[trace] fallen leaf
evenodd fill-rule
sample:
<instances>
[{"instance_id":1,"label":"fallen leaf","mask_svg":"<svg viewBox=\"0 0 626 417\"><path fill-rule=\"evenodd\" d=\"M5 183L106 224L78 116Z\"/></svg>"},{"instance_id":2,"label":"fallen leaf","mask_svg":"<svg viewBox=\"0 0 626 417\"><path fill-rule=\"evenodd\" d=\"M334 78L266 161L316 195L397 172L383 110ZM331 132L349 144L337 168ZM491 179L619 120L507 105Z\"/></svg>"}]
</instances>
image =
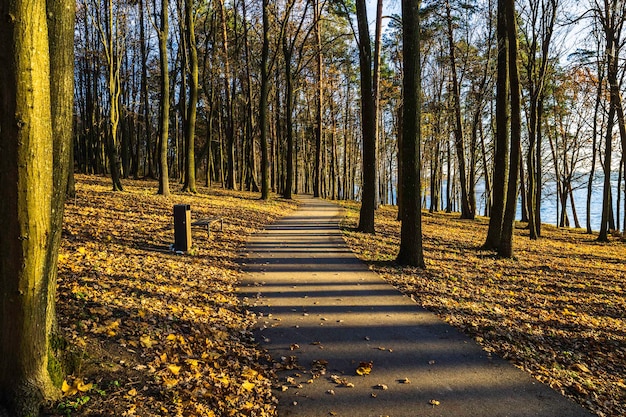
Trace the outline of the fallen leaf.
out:
<instances>
[{"instance_id":1,"label":"fallen leaf","mask_svg":"<svg viewBox=\"0 0 626 417\"><path fill-rule=\"evenodd\" d=\"M578 371L585 373L591 373L591 372L588 367L583 364L579 363L576 364L571 367Z\"/></svg>"},{"instance_id":2,"label":"fallen leaf","mask_svg":"<svg viewBox=\"0 0 626 417\"><path fill-rule=\"evenodd\" d=\"M177 379L163 378L163 385L168 389L170 389L177 385L179 382L179 380Z\"/></svg>"},{"instance_id":3,"label":"fallen leaf","mask_svg":"<svg viewBox=\"0 0 626 417\"><path fill-rule=\"evenodd\" d=\"M167 366L168 370L174 375L178 375L181 369L181 367L177 365L171 364Z\"/></svg>"},{"instance_id":4,"label":"fallen leaf","mask_svg":"<svg viewBox=\"0 0 626 417\"><path fill-rule=\"evenodd\" d=\"M368 375L371 373L373 366L373 362L360 362L359 366L356 370L356 374L362 376Z\"/></svg>"},{"instance_id":5,"label":"fallen leaf","mask_svg":"<svg viewBox=\"0 0 626 417\"><path fill-rule=\"evenodd\" d=\"M151 339L149 335L142 335L139 340L140 340L141 345L149 349L153 347L157 343Z\"/></svg>"},{"instance_id":6,"label":"fallen leaf","mask_svg":"<svg viewBox=\"0 0 626 417\"><path fill-rule=\"evenodd\" d=\"M255 386L255 384L251 382L247 381L246 381L242 383L241 387L245 390L249 392L253 390Z\"/></svg>"}]
</instances>

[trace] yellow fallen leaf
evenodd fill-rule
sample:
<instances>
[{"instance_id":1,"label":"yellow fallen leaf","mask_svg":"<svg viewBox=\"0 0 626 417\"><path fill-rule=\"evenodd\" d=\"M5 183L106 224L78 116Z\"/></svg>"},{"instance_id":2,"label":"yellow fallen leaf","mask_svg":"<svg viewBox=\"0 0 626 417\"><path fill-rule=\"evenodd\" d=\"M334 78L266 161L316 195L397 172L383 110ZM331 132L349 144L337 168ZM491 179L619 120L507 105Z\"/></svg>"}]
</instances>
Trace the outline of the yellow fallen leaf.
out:
<instances>
[{"instance_id":1,"label":"yellow fallen leaf","mask_svg":"<svg viewBox=\"0 0 626 417\"><path fill-rule=\"evenodd\" d=\"M173 364L171 364L166 367L173 373L171 374L177 375L179 374L181 367Z\"/></svg>"},{"instance_id":2,"label":"yellow fallen leaf","mask_svg":"<svg viewBox=\"0 0 626 417\"><path fill-rule=\"evenodd\" d=\"M225 375L223 374L221 374L215 377L216 381L220 382L222 385L227 386L228 386L230 382L229 378Z\"/></svg>"},{"instance_id":3,"label":"yellow fallen leaf","mask_svg":"<svg viewBox=\"0 0 626 417\"><path fill-rule=\"evenodd\" d=\"M132 397L136 396L137 394L137 390L134 388L129 391L128 392L127 394Z\"/></svg>"},{"instance_id":4,"label":"yellow fallen leaf","mask_svg":"<svg viewBox=\"0 0 626 417\"><path fill-rule=\"evenodd\" d=\"M75 395L82 392L87 392L91 390L94 384L84 384L82 379L75 379L71 386L66 380L63 381L62 386L62 390L63 396L67 397Z\"/></svg>"},{"instance_id":5,"label":"yellow fallen leaf","mask_svg":"<svg viewBox=\"0 0 626 417\"><path fill-rule=\"evenodd\" d=\"M255 384L251 382L247 381L246 381L240 386L245 390L250 392L251 391L252 391L255 386Z\"/></svg>"},{"instance_id":6,"label":"yellow fallen leaf","mask_svg":"<svg viewBox=\"0 0 626 417\"><path fill-rule=\"evenodd\" d=\"M154 345L158 343L152 340L151 339L149 335L143 335L140 337L140 341L141 345L147 348L151 348Z\"/></svg>"},{"instance_id":7,"label":"yellow fallen leaf","mask_svg":"<svg viewBox=\"0 0 626 417\"><path fill-rule=\"evenodd\" d=\"M68 384L67 380L64 380L62 384L62 391L64 396L69 396L73 395L77 393L77 392L78 391Z\"/></svg>"},{"instance_id":8,"label":"yellow fallen leaf","mask_svg":"<svg viewBox=\"0 0 626 417\"><path fill-rule=\"evenodd\" d=\"M587 366L583 364L579 363L572 366L576 370L580 372L587 373L591 373L591 372Z\"/></svg>"},{"instance_id":9,"label":"yellow fallen leaf","mask_svg":"<svg viewBox=\"0 0 626 417\"><path fill-rule=\"evenodd\" d=\"M169 389L174 387L175 386L180 382L178 381L180 380L176 379L163 378L163 385L167 388Z\"/></svg>"},{"instance_id":10,"label":"yellow fallen leaf","mask_svg":"<svg viewBox=\"0 0 626 417\"><path fill-rule=\"evenodd\" d=\"M83 392L87 392L91 390L93 386L94 385L90 383L88 384L84 384L82 380L78 379L76 381L76 387L78 391Z\"/></svg>"},{"instance_id":11,"label":"yellow fallen leaf","mask_svg":"<svg viewBox=\"0 0 626 417\"><path fill-rule=\"evenodd\" d=\"M258 372L252 369L248 368L242 372L242 377L249 379L253 379L257 377L258 373Z\"/></svg>"},{"instance_id":12,"label":"yellow fallen leaf","mask_svg":"<svg viewBox=\"0 0 626 417\"><path fill-rule=\"evenodd\" d=\"M373 364L370 362L361 362L359 367L356 370L357 375L363 376L368 375L371 373Z\"/></svg>"}]
</instances>

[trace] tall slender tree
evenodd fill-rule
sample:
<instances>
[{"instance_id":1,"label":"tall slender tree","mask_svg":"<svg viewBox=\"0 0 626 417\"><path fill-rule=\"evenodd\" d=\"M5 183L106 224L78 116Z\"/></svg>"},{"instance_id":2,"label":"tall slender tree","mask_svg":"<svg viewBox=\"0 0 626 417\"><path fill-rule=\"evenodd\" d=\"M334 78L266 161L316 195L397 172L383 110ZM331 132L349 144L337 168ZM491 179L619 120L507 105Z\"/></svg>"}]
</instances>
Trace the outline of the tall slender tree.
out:
<instances>
[{"instance_id":1,"label":"tall slender tree","mask_svg":"<svg viewBox=\"0 0 626 417\"><path fill-rule=\"evenodd\" d=\"M195 177L196 173L195 162L195 136L198 98L199 85L198 76L198 59L195 32L195 11L194 0L184 0L185 26L185 34L188 51L189 75L189 95L187 107L187 116L184 128L185 136L185 182L182 190L193 193L196 193L196 181Z\"/></svg>"},{"instance_id":2,"label":"tall slender tree","mask_svg":"<svg viewBox=\"0 0 626 417\"><path fill-rule=\"evenodd\" d=\"M594 11L604 31L606 69L610 97L605 146L604 165L603 205L600 229L598 241L608 241L611 218L613 214L612 203L612 185L611 181L612 175L612 150L613 132L617 120L620 135L624 149L626 149L626 128L621 98L619 75L620 66L619 62L620 52L623 45L622 32L625 22L626 4L620 0L605 0L601 2L595 1Z\"/></svg>"},{"instance_id":3,"label":"tall slender tree","mask_svg":"<svg viewBox=\"0 0 626 417\"><path fill-rule=\"evenodd\" d=\"M160 65L160 76L161 74L160 87L159 120L159 186L158 193L166 197L170 196L169 181L168 153L170 105L169 66L167 44L169 29L169 0L160 0L160 20L158 32Z\"/></svg>"},{"instance_id":4,"label":"tall slender tree","mask_svg":"<svg viewBox=\"0 0 626 417\"><path fill-rule=\"evenodd\" d=\"M268 107L269 85L268 60L269 62L269 37L270 33L269 16L269 0L263 0L262 14L263 26L263 36L261 56L261 82L259 100L259 118L261 157L261 198L265 200L269 199L269 166L268 131L269 125Z\"/></svg>"},{"instance_id":5,"label":"tall slender tree","mask_svg":"<svg viewBox=\"0 0 626 417\"><path fill-rule=\"evenodd\" d=\"M457 155L458 173L461 191L461 219L474 219L475 215L475 207L471 206L468 194L466 159L465 155L466 151L461 106L461 100L460 83L457 72L456 44L454 39L453 20L451 9L450 0L445 0L446 14L447 32L450 66L452 79L451 83L452 91L452 97L454 109L454 126L453 130L454 136L454 147Z\"/></svg>"},{"instance_id":6,"label":"tall slender tree","mask_svg":"<svg viewBox=\"0 0 626 417\"><path fill-rule=\"evenodd\" d=\"M526 159L528 184L527 191L527 200L529 235L531 239L536 239L541 236L541 194L542 172L542 124L545 87L548 74L550 58L549 54L557 16L560 0L530 0L528 6L528 17L526 21L527 29L525 33L527 40L527 50L525 63L527 78L527 86L529 99L528 110L528 151Z\"/></svg>"},{"instance_id":7,"label":"tall slender tree","mask_svg":"<svg viewBox=\"0 0 626 417\"><path fill-rule=\"evenodd\" d=\"M361 114L362 136L362 171L361 206L358 230L367 233L375 233L374 217L376 205L376 175L377 171L376 160L376 109L373 84L372 69L372 52L367 13L366 0L356 0L356 9L358 33L359 62L361 81Z\"/></svg>"},{"instance_id":8,"label":"tall slender tree","mask_svg":"<svg viewBox=\"0 0 626 417\"><path fill-rule=\"evenodd\" d=\"M502 225L502 233L498 250L498 256L509 258L514 256L513 243L514 226L517 206L519 175L521 159L521 92L518 65L518 49L517 16L515 8L515 0L506 0L505 5L507 38L508 42L508 62L510 93L510 135L509 175L506 196L505 208Z\"/></svg>"},{"instance_id":9,"label":"tall slender tree","mask_svg":"<svg viewBox=\"0 0 626 417\"><path fill-rule=\"evenodd\" d=\"M322 177L322 132L323 110L323 64L321 33L321 4L320 0L314 0L314 33L316 44L316 94L315 98L316 102L316 118L314 130L315 134L315 154L314 177L314 197L321 197Z\"/></svg>"},{"instance_id":10,"label":"tall slender tree","mask_svg":"<svg viewBox=\"0 0 626 417\"><path fill-rule=\"evenodd\" d=\"M397 258L398 264L425 267L422 243L421 214L421 159L420 155L421 137L421 96L420 26L419 13L420 1L408 0L402 0L403 53L404 73L403 82L402 149L401 153L402 161L401 184L402 188L401 235L400 249Z\"/></svg>"},{"instance_id":11,"label":"tall slender tree","mask_svg":"<svg viewBox=\"0 0 626 417\"><path fill-rule=\"evenodd\" d=\"M121 77L121 66L124 55L123 54L122 35L119 30L121 25L117 17L116 4L111 0L104 1L105 7L105 23L103 28L98 21L100 34L107 62L107 69L108 73L107 84L109 96L109 123L106 142L105 143L112 182L113 191L123 191L123 187L121 181L121 169L122 165L119 153L120 96L122 92Z\"/></svg>"},{"instance_id":12,"label":"tall slender tree","mask_svg":"<svg viewBox=\"0 0 626 417\"><path fill-rule=\"evenodd\" d=\"M505 3L511 0L497 0L497 16L496 31L498 47L497 51L496 109L495 121L496 131L494 160L493 191L489 225L486 241L483 246L487 249L498 249L501 242L509 175L509 154L510 150L509 119L510 112L509 107L509 46L507 34L507 25Z\"/></svg>"}]
</instances>

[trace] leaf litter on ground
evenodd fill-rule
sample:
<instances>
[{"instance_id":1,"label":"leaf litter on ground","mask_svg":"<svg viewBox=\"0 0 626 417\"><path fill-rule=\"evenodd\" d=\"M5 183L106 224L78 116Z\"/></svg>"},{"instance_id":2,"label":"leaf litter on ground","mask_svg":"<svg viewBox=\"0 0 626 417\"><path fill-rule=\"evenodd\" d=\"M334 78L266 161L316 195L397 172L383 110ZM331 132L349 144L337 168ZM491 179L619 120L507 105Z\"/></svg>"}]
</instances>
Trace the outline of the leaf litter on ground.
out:
<instances>
[{"instance_id":1,"label":"leaf litter on ground","mask_svg":"<svg viewBox=\"0 0 626 417\"><path fill-rule=\"evenodd\" d=\"M270 416L276 415L276 400L271 391L272 368L266 354L255 345L250 332L256 318L245 310L234 289L241 274L238 259L248 236L295 208L297 203L278 199L262 202L256 194L203 188L196 194L173 193L169 199L156 195L156 181L125 180L125 192L112 192L107 178L78 175L76 199L69 199L66 206L62 245L60 250L57 301L58 325L66 344L62 351L70 368L63 387L66 397L80 395L97 387L98 394L90 395L89 400L72 411L73 416ZM193 230L193 248L186 254L177 254L168 249L174 238L172 212L174 204L190 204L193 218L222 217L225 225L222 232L212 232L209 240L206 230ZM63 407L51 405L45 410L49 416L66 415Z\"/></svg>"},{"instance_id":2,"label":"leaf litter on ground","mask_svg":"<svg viewBox=\"0 0 626 417\"><path fill-rule=\"evenodd\" d=\"M601 417L626 416L626 243L615 239L609 243L597 243L594 235L589 235L580 230L543 226L541 240L531 241L523 224L516 225L515 245L517 260L499 259L491 252L480 250L487 233L488 219L460 220L458 214L423 213L423 240L427 269L402 268L393 263L399 248L400 225L395 207L383 206L376 213L376 235L354 232L358 217L358 204L345 202L344 237L354 252L384 278L417 301L472 337L487 351L500 355L531 374L537 379L576 401Z\"/></svg>"}]
</instances>

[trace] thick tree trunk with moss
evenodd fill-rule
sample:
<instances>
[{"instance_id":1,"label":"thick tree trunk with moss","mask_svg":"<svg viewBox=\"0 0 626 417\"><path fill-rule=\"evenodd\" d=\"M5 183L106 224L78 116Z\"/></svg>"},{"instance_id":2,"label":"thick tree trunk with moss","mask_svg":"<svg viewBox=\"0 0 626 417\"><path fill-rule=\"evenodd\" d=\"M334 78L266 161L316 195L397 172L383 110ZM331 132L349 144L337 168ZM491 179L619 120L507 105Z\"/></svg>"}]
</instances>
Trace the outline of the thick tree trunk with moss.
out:
<instances>
[{"instance_id":1,"label":"thick tree trunk with moss","mask_svg":"<svg viewBox=\"0 0 626 417\"><path fill-rule=\"evenodd\" d=\"M46 327L49 331L49 337L54 335L56 328L55 298L57 283L57 272L58 250L62 236L64 207L66 196L75 194L75 187L73 183L74 85L74 46L75 12L76 4L74 0L47 0L50 65L50 86L53 152L53 189L51 211L51 224L49 238L47 268L49 313ZM51 355L49 367L54 384L60 384L64 375L59 375L60 367ZM49 350L50 355L54 354L54 350Z\"/></svg>"},{"instance_id":2,"label":"thick tree trunk with moss","mask_svg":"<svg viewBox=\"0 0 626 417\"><path fill-rule=\"evenodd\" d=\"M401 235L400 250L396 260L400 264L421 267L425 267L422 243L421 214L421 160L420 155L421 133L421 110L420 95L421 91L420 46L419 1L409 0L402 0L403 51L404 68L403 91L403 103L401 155L402 159L401 183L402 189Z\"/></svg>"},{"instance_id":3,"label":"thick tree trunk with moss","mask_svg":"<svg viewBox=\"0 0 626 417\"><path fill-rule=\"evenodd\" d=\"M0 404L12 416L37 416L42 401L56 398L59 392L52 382L49 370L49 338L54 321L54 297L56 273L56 260L61 227L63 202L67 178L70 139L72 135L73 47L73 26L74 4L66 1L51 2L47 11L45 0L17 1L0 3L0 15L13 17L11 21L0 27L0 60L5 66L0 75L0 129L2 136L0 147L0 212L4 227L0 242L3 249L0 253L0 355ZM55 60L50 62L49 51ZM48 30L47 15L51 23Z\"/></svg>"}]
</instances>

